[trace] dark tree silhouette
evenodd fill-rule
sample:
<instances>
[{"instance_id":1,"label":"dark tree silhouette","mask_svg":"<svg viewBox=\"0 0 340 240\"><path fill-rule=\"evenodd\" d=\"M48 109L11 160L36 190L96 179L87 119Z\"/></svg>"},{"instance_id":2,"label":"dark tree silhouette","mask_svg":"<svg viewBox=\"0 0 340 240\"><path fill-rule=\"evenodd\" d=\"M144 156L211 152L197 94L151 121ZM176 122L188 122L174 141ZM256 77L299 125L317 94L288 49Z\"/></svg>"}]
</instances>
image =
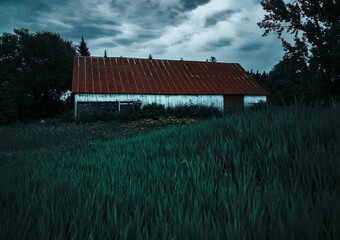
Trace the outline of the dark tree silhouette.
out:
<instances>
[{"instance_id":1,"label":"dark tree silhouette","mask_svg":"<svg viewBox=\"0 0 340 240\"><path fill-rule=\"evenodd\" d=\"M151 60L153 59L151 54L150 53L148 59Z\"/></svg>"},{"instance_id":2,"label":"dark tree silhouette","mask_svg":"<svg viewBox=\"0 0 340 240\"><path fill-rule=\"evenodd\" d=\"M210 62L217 62L217 61L216 57L212 56L211 55Z\"/></svg>"},{"instance_id":3,"label":"dark tree silhouette","mask_svg":"<svg viewBox=\"0 0 340 240\"><path fill-rule=\"evenodd\" d=\"M77 52L78 52L80 56L89 56L91 55L88 46L87 48L87 43L85 41L83 35L80 43L78 47L77 45Z\"/></svg>"},{"instance_id":4,"label":"dark tree silhouette","mask_svg":"<svg viewBox=\"0 0 340 240\"><path fill-rule=\"evenodd\" d=\"M107 57L107 53L105 48L104 55L104 57Z\"/></svg>"},{"instance_id":5,"label":"dark tree silhouette","mask_svg":"<svg viewBox=\"0 0 340 240\"><path fill-rule=\"evenodd\" d=\"M320 91L318 97L339 96L340 90L339 82L340 70L339 66L340 64L340 17L339 13L340 5L339 1L333 0L295 0L286 4L284 0L263 0L261 4L267 13L262 21L257 25L265 30L263 36L267 36L272 31L276 32L278 37L281 41L286 53L285 59L295 58L302 69L296 69L297 72L305 71L309 71L316 80L314 83L318 82ZM285 32L289 34L293 37L293 41L287 40ZM305 64L300 63L302 60Z\"/></svg>"},{"instance_id":6,"label":"dark tree silhouette","mask_svg":"<svg viewBox=\"0 0 340 240\"><path fill-rule=\"evenodd\" d=\"M206 59L206 62L217 62L217 61L216 57L212 56L211 55L210 59Z\"/></svg>"},{"instance_id":7,"label":"dark tree silhouette","mask_svg":"<svg viewBox=\"0 0 340 240\"><path fill-rule=\"evenodd\" d=\"M72 77L73 56L76 54L75 49L71 42L61 39L59 34L48 32L43 32L31 33L26 29L14 29L15 34L4 33L0 38L0 123L5 123L30 117L36 118L48 116L53 116L60 111L61 103L60 97L66 92L71 89Z\"/></svg>"}]
</instances>

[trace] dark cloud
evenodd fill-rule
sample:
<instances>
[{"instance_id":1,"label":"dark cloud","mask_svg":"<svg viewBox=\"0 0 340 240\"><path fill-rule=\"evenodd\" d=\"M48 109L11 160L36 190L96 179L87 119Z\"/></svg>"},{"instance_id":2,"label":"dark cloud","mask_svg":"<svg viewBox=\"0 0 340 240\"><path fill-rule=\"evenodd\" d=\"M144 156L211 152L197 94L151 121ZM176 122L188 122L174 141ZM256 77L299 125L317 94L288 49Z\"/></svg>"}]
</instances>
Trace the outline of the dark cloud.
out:
<instances>
[{"instance_id":1,"label":"dark cloud","mask_svg":"<svg viewBox=\"0 0 340 240\"><path fill-rule=\"evenodd\" d=\"M182 0L183 7L185 11L189 11L194 9L201 5L208 3L211 0Z\"/></svg>"},{"instance_id":2,"label":"dark cloud","mask_svg":"<svg viewBox=\"0 0 340 240\"><path fill-rule=\"evenodd\" d=\"M264 44L260 42L253 42L255 43L250 43L245 45L241 47L240 48L241 51L245 52L249 52L256 51L260 49L264 46Z\"/></svg>"},{"instance_id":3,"label":"dark cloud","mask_svg":"<svg viewBox=\"0 0 340 240\"><path fill-rule=\"evenodd\" d=\"M115 40L118 44L126 46L133 44L135 41L138 41L138 39L117 39L119 40Z\"/></svg>"},{"instance_id":4,"label":"dark cloud","mask_svg":"<svg viewBox=\"0 0 340 240\"><path fill-rule=\"evenodd\" d=\"M133 44L134 43L141 43L154 39L158 38L161 35L153 34L138 34L136 37L132 38L122 38L115 40L119 45L128 46Z\"/></svg>"},{"instance_id":5,"label":"dark cloud","mask_svg":"<svg viewBox=\"0 0 340 240\"><path fill-rule=\"evenodd\" d=\"M177 25L185 20L186 18L183 13L181 8L178 6L170 6L166 7L166 3L155 2L146 0L147 1L139 2L128 0L119 4L115 3L115 7L120 13L121 17L120 21L125 21L130 23L134 23L139 26L146 29L158 29L165 26L171 26Z\"/></svg>"},{"instance_id":6,"label":"dark cloud","mask_svg":"<svg viewBox=\"0 0 340 240\"><path fill-rule=\"evenodd\" d=\"M21 28L22 26L15 24L19 21L27 21L27 9L34 7L34 3L24 0L9 1L7 0L0 0L0 33L7 32L12 32L14 28Z\"/></svg>"},{"instance_id":7,"label":"dark cloud","mask_svg":"<svg viewBox=\"0 0 340 240\"><path fill-rule=\"evenodd\" d=\"M217 24L218 22L223 21L228 19L234 14L240 12L240 10L225 10L227 11L220 12L207 18L205 23L205 27L209 27Z\"/></svg>"},{"instance_id":8,"label":"dark cloud","mask_svg":"<svg viewBox=\"0 0 340 240\"><path fill-rule=\"evenodd\" d=\"M221 61L234 62L240 62L242 66L257 69L268 68L283 55L280 42L274 37L263 39L256 23L262 19L258 18L262 13L251 14L255 11L260 11L260 0L228 0L231 4L213 5L211 0L177 0L173 1L159 0L11 0L0 0L0 32L10 32L15 28L27 28L30 32L43 31L48 31L60 33L61 37L71 41L75 44L79 44L82 35L89 46L92 55L104 56L104 49L117 55L147 58L150 52L154 58L175 59L181 58L196 60L203 60L212 55ZM200 9L200 15L190 11L210 2L209 7ZM232 20L221 30L217 24L221 21L229 20L232 16ZM238 42L248 43L237 47L226 47ZM215 34L219 37L212 38L205 33ZM260 61L258 59L262 56L267 56ZM237 19L232 15L237 13ZM230 6L227 11L225 6Z\"/></svg>"},{"instance_id":9,"label":"dark cloud","mask_svg":"<svg viewBox=\"0 0 340 240\"><path fill-rule=\"evenodd\" d=\"M99 48L104 48L102 49L107 48L113 48L118 46L116 43L112 42L105 42L107 43L102 43L95 45Z\"/></svg>"},{"instance_id":10,"label":"dark cloud","mask_svg":"<svg viewBox=\"0 0 340 240\"><path fill-rule=\"evenodd\" d=\"M221 38L223 39L219 39L215 41L208 42L206 47L204 48L209 51L213 51L217 50L217 49L222 47L231 46L232 44L232 39L228 38Z\"/></svg>"},{"instance_id":11,"label":"dark cloud","mask_svg":"<svg viewBox=\"0 0 340 240\"><path fill-rule=\"evenodd\" d=\"M81 36L84 36L84 38L90 40L99 38L107 36L111 36L111 37L115 36L121 32L117 30L114 30L104 29L97 26L90 26L86 24L82 24L74 23L71 25L75 26L74 29L66 30L64 30L64 34L63 35L67 38L79 38L79 40Z\"/></svg>"},{"instance_id":12,"label":"dark cloud","mask_svg":"<svg viewBox=\"0 0 340 240\"><path fill-rule=\"evenodd\" d=\"M151 34L141 34L137 35L136 39L139 41L143 42L146 41L159 38L162 35L158 34L154 34L150 33Z\"/></svg>"}]
</instances>

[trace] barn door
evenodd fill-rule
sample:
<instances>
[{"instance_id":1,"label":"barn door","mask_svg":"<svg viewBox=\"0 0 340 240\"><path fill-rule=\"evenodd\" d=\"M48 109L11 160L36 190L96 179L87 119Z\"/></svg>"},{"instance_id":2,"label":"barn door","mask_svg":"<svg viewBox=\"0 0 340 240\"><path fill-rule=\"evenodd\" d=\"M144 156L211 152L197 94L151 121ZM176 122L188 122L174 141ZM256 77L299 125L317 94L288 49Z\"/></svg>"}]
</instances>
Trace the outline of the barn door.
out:
<instances>
[{"instance_id":1,"label":"barn door","mask_svg":"<svg viewBox=\"0 0 340 240\"><path fill-rule=\"evenodd\" d=\"M224 110L225 112L229 112L242 111L244 108L244 95L224 95Z\"/></svg>"}]
</instances>

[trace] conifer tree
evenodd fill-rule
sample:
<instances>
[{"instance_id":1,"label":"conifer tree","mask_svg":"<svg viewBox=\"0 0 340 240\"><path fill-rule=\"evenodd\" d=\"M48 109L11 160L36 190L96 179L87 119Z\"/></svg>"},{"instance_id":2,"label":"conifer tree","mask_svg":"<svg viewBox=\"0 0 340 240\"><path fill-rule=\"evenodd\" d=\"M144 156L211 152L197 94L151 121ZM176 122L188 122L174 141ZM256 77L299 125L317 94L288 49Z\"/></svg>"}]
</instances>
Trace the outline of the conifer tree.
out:
<instances>
[{"instance_id":1,"label":"conifer tree","mask_svg":"<svg viewBox=\"0 0 340 240\"><path fill-rule=\"evenodd\" d=\"M107 53L105 48L104 57L107 57Z\"/></svg>"},{"instance_id":2,"label":"conifer tree","mask_svg":"<svg viewBox=\"0 0 340 240\"><path fill-rule=\"evenodd\" d=\"M91 55L88 46L87 48L87 44L84 40L84 38L83 35L80 43L78 47L77 45L77 51L80 55L81 56L89 56Z\"/></svg>"}]
</instances>

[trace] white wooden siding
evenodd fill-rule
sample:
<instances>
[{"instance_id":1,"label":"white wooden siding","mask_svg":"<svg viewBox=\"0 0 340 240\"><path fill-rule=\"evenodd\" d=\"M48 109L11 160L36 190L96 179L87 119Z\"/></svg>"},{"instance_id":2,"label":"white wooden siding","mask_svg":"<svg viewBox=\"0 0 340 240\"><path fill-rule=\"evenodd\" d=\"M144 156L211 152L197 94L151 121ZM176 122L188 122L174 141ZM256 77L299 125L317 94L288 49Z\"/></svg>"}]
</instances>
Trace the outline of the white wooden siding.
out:
<instances>
[{"instance_id":1,"label":"white wooden siding","mask_svg":"<svg viewBox=\"0 0 340 240\"><path fill-rule=\"evenodd\" d=\"M266 96L257 96L247 95L245 96L244 97L244 107L245 109L248 108L257 103L264 102L266 102L267 98Z\"/></svg>"},{"instance_id":2,"label":"white wooden siding","mask_svg":"<svg viewBox=\"0 0 340 240\"><path fill-rule=\"evenodd\" d=\"M80 102L102 102L125 101L139 101L142 103L141 107L143 108L145 105L155 103L164 105L165 108L170 107L174 107L180 105L198 105L211 106L215 107L221 111L224 109L223 95L162 95L140 94L75 94L75 103Z\"/></svg>"},{"instance_id":3,"label":"white wooden siding","mask_svg":"<svg viewBox=\"0 0 340 240\"><path fill-rule=\"evenodd\" d=\"M211 106L216 107L219 111L224 111L224 102L223 95L163 95L141 94L75 94L75 119L77 119L77 102L116 102L129 101L137 101L141 102L142 109L146 105L155 103L164 105L165 108L170 107L174 107L180 105L196 105ZM246 95L244 98L244 107L245 109L252 106L253 104L261 102L261 101L266 102L266 96L257 96Z\"/></svg>"}]
</instances>

